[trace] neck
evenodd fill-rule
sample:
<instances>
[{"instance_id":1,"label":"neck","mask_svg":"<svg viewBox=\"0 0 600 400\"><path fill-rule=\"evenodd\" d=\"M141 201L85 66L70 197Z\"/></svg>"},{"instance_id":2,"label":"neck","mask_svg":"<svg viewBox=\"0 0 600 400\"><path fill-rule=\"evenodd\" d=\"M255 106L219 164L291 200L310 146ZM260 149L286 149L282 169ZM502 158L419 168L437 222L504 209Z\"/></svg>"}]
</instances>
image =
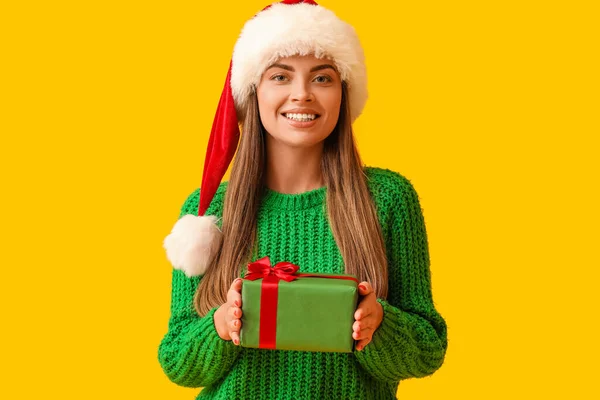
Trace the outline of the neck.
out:
<instances>
[{"instance_id":1,"label":"neck","mask_svg":"<svg viewBox=\"0 0 600 400\"><path fill-rule=\"evenodd\" d=\"M268 188L278 192L291 194L304 192L316 189L324 186L324 182L321 169L321 161L323 149L323 141L312 147L306 148L283 146L272 140L266 140L266 170L265 183Z\"/></svg>"}]
</instances>

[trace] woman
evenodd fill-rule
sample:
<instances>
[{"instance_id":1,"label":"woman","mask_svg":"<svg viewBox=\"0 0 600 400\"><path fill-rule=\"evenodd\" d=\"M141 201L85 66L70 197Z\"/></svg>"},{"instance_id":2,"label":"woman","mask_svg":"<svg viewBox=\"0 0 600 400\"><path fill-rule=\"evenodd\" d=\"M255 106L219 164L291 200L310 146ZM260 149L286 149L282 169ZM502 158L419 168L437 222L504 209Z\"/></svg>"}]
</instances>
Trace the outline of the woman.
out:
<instances>
[{"instance_id":1,"label":"woman","mask_svg":"<svg viewBox=\"0 0 600 400\"><path fill-rule=\"evenodd\" d=\"M367 97L363 51L352 28L315 2L286 1L269 6L246 23L236 46L210 140L201 189L189 195L172 233L164 240L168 258L173 265L171 316L168 331L159 346L159 360L168 378L179 385L204 388L198 398L247 399L394 399L400 379L432 375L443 363L447 347L446 323L433 305L426 229L417 194L409 180L395 171L363 166L355 145L351 124L361 112ZM239 346L242 313L241 292L246 264L268 255L273 263L285 260L302 267L302 272L358 275L360 298L353 327L357 347L353 353L308 352L244 348ZM220 183L239 139L238 120L243 132L229 181Z\"/></svg>"}]
</instances>

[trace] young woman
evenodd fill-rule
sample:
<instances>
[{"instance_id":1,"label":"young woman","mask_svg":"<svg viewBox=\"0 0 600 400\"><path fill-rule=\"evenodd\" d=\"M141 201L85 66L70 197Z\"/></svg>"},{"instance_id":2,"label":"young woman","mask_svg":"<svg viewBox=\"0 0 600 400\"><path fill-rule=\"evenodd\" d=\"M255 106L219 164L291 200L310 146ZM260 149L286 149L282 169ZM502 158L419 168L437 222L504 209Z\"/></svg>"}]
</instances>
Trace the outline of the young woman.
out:
<instances>
[{"instance_id":1,"label":"young woman","mask_svg":"<svg viewBox=\"0 0 600 400\"><path fill-rule=\"evenodd\" d=\"M361 112L367 97L363 51L353 28L316 3L289 0L271 5L247 22L235 47L232 62L211 135L201 188L194 191L183 204L180 217L164 244L173 267L171 313L167 332L159 346L159 362L170 380L185 387L204 387L198 398L231 399L394 399L400 379L432 375L443 363L447 347L447 325L433 305L427 235L417 193L408 179L395 171L363 166L355 144L351 125ZM241 292L246 265L267 255L273 264L287 260L309 273L353 274L359 277L359 302L352 334L357 344L354 353L310 352L244 348L238 345L242 313ZM239 141L238 121L243 129L229 181L220 183Z\"/></svg>"}]
</instances>

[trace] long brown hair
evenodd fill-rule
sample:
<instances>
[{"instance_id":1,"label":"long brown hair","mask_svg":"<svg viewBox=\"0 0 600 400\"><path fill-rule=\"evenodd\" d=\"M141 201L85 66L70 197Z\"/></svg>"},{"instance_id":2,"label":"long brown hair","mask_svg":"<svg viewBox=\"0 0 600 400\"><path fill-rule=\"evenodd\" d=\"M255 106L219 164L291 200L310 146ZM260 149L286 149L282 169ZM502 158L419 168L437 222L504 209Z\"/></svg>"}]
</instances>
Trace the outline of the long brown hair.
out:
<instances>
[{"instance_id":1,"label":"long brown hair","mask_svg":"<svg viewBox=\"0 0 600 400\"><path fill-rule=\"evenodd\" d=\"M384 243L374 204L370 195L351 125L347 85L343 81L341 107L338 122L332 133L325 139L321 167L326 187L326 204L327 214L333 235L344 261L345 273L356 275L362 281L368 281L373 287L378 298L386 298L388 289L387 261ZM243 267L250 261L256 238L256 219L264 186L265 164L265 132L260 120L257 95L253 90L242 126L241 141L234 160L224 199L222 222L223 244L201 280L194 297L195 308L199 315L204 316L213 308L225 304L228 290L233 280L240 276Z\"/></svg>"}]
</instances>

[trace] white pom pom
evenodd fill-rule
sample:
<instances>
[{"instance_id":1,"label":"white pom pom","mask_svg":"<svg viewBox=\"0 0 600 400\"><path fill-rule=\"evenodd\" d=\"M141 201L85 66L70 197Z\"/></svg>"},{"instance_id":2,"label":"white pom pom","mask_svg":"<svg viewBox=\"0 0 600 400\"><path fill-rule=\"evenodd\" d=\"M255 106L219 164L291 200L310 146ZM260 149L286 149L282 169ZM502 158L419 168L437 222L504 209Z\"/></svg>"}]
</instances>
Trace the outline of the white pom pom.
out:
<instances>
[{"instance_id":1,"label":"white pom pom","mask_svg":"<svg viewBox=\"0 0 600 400\"><path fill-rule=\"evenodd\" d=\"M164 240L163 246L166 250L167 256L174 268L182 270L188 277L196 276L204 274L213 257L219 249L222 241L222 233L216 224L217 216L201 216L186 214L176 222L171 232Z\"/></svg>"}]
</instances>

